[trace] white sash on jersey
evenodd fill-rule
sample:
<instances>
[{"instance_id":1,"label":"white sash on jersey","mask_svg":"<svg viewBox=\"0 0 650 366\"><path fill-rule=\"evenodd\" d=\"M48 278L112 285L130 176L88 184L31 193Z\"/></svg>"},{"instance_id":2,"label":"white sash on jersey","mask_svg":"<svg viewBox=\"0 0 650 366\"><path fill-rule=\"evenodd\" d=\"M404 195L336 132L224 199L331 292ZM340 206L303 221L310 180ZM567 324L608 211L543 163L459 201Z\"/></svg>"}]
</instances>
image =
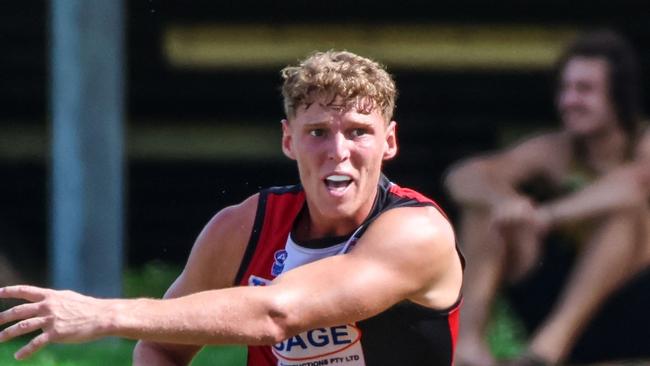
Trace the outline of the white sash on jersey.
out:
<instances>
[{"instance_id":1,"label":"white sash on jersey","mask_svg":"<svg viewBox=\"0 0 650 366\"><path fill-rule=\"evenodd\" d=\"M278 359L278 366L313 366L330 365L353 366L365 366L362 344L362 334L360 329L353 324L313 329L299 334L272 346L272 351ZM324 258L349 252L354 246L358 240L357 236L364 226L362 225L344 242L320 249L305 248L299 245L289 236L284 249L275 253L275 262L273 268L280 274L302 265Z\"/></svg>"}]
</instances>

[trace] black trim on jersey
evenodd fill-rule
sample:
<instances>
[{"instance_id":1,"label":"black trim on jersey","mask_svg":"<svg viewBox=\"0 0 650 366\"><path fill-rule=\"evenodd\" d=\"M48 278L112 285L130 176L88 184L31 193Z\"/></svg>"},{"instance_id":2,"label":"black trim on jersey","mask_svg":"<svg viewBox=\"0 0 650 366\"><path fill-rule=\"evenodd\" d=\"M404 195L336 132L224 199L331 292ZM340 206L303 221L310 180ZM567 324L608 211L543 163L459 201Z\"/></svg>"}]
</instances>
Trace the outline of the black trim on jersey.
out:
<instances>
[{"instance_id":1,"label":"black trim on jersey","mask_svg":"<svg viewBox=\"0 0 650 366\"><path fill-rule=\"evenodd\" d=\"M270 193L276 194L278 195L288 193L295 193L299 192L303 190L302 185L298 184L294 185L282 186L276 186L265 189L264 191L268 191Z\"/></svg>"},{"instance_id":2,"label":"black trim on jersey","mask_svg":"<svg viewBox=\"0 0 650 366\"><path fill-rule=\"evenodd\" d=\"M349 234L341 236L329 237L308 240L306 241L298 241L290 234L293 241L301 247L309 249L323 249L331 247L346 242L350 237L353 233L349 233Z\"/></svg>"},{"instance_id":3,"label":"black trim on jersey","mask_svg":"<svg viewBox=\"0 0 650 366\"><path fill-rule=\"evenodd\" d=\"M323 249L346 242L354 233L357 229L347 234L340 236L319 238L303 241L298 241L293 238L295 243L305 248L314 249ZM382 197L385 196L381 187L383 175L381 175L377 190L377 194L375 198L370 212L361 225L365 225L372 217L377 215L381 211L379 207L378 203L383 201ZM306 204L302 209L304 210L308 209Z\"/></svg>"},{"instance_id":4,"label":"black trim on jersey","mask_svg":"<svg viewBox=\"0 0 650 366\"><path fill-rule=\"evenodd\" d=\"M412 198L404 197L400 197L390 192L392 182L382 173L379 180L377 197L370 213L366 220L362 223L362 227L355 235L356 238L360 238L371 224L383 213L393 208L410 207L422 207L429 206L436 207L436 205L431 202L425 201L418 201Z\"/></svg>"},{"instance_id":5,"label":"black trim on jersey","mask_svg":"<svg viewBox=\"0 0 650 366\"><path fill-rule=\"evenodd\" d=\"M314 249L323 249L348 241L354 233L356 238L361 237L371 223L382 213L392 208L407 207L413 207L436 206L429 201L423 202L405 197L400 197L391 193L390 188L392 184L385 175L381 174L378 184L377 190L377 194L370 212L361 225L361 229L357 231L357 229L345 235L333 237L324 237L303 241L299 241L292 237L295 243L305 248ZM287 186L285 191L301 190L302 186ZM307 210L306 204L301 210ZM277 190L285 187L276 187Z\"/></svg>"},{"instance_id":6,"label":"black trim on jersey","mask_svg":"<svg viewBox=\"0 0 650 366\"><path fill-rule=\"evenodd\" d=\"M250 238L235 279L234 285L237 286L241 281L253 257L257 247L263 224L266 211L267 198L269 194L278 194L299 192L303 188L299 185L271 187L259 192L258 205Z\"/></svg>"},{"instance_id":7,"label":"black trim on jersey","mask_svg":"<svg viewBox=\"0 0 650 366\"><path fill-rule=\"evenodd\" d=\"M235 286L239 285L252 259L255 252L261 231L264 218L264 214L266 207L268 192L266 190L260 192L258 200L258 207L255 216L255 218L250 238L235 279Z\"/></svg>"},{"instance_id":8,"label":"black trim on jersey","mask_svg":"<svg viewBox=\"0 0 650 366\"><path fill-rule=\"evenodd\" d=\"M410 302L404 301L375 316L356 323L363 335L362 342L366 364L374 366L414 365L452 365L453 342L447 315L438 313L431 309ZM394 339L399 334L399 340Z\"/></svg>"}]
</instances>

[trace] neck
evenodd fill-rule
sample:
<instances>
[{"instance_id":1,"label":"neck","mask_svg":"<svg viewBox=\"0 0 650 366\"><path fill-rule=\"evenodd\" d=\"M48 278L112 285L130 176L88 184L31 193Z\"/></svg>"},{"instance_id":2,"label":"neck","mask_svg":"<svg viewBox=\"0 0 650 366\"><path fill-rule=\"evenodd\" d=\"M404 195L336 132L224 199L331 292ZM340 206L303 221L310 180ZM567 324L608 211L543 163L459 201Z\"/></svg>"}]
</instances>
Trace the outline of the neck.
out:
<instances>
[{"instance_id":1,"label":"neck","mask_svg":"<svg viewBox=\"0 0 650 366\"><path fill-rule=\"evenodd\" d=\"M583 148L583 157L587 165L598 173L604 173L616 167L625 161L629 141L625 133L619 127L612 127L611 129L603 130L580 139L580 143Z\"/></svg>"},{"instance_id":2,"label":"neck","mask_svg":"<svg viewBox=\"0 0 650 366\"><path fill-rule=\"evenodd\" d=\"M316 206L310 203L308 199L305 206L301 212L293 230L293 235L297 240L304 241L318 239L327 237L344 236L351 234L367 219L371 212L376 198L376 192L374 197L352 215L348 216L338 216L333 218L311 208Z\"/></svg>"}]
</instances>

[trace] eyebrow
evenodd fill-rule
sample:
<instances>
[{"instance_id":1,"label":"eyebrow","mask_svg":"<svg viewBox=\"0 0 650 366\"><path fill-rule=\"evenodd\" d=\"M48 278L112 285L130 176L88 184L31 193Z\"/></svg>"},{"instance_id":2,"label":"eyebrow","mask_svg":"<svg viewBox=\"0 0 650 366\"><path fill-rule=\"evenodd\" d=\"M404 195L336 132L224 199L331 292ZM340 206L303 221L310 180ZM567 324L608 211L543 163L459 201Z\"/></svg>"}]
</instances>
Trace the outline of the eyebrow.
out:
<instances>
[{"instance_id":1,"label":"eyebrow","mask_svg":"<svg viewBox=\"0 0 650 366\"><path fill-rule=\"evenodd\" d=\"M327 127L334 123L330 120L317 120L315 121L308 121L303 124L304 128ZM375 125L368 121L360 120L346 120L345 124L356 126L360 126L371 127Z\"/></svg>"},{"instance_id":2,"label":"eyebrow","mask_svg":"<svg viewBox=\"0 0 650 366\"><path fill-rule=\"evenodd\" d=\"M332 124L332 121L328 120L318 120L314 121L309 121L305 122L303 126L306 128L323 127L328 126Z\"/></svg>"}]
</instances>

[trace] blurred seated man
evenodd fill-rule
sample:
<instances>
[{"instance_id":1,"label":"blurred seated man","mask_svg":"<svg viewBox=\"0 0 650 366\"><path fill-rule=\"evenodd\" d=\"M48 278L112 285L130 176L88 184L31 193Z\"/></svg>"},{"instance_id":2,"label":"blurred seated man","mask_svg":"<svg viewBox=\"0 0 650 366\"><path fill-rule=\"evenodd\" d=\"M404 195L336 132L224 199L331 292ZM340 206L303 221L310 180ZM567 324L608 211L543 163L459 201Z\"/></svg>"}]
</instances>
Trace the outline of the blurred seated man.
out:
<instances>
[{"instance_id":1,"label":"blurred seated man","mask_svg":"<svg viewBox=\"0 0 650 366\"><path fill-rule=\"evenodd\" d=\"M639 103L637 63L630 45L613 32L603 31L582 35L568 49L558 62L557 108L562 121L562 129L531 137L500 151L457 163L446 176L445 186L461 209L460 242L468 259L464 289L465 303L460 327L457 364L487 366L495 362L485 342L485 330L493 299L505 283L512 285L534 310L529 314L538 319L524 319L533 328L526 352L513 364L522 365L556 364L567 360L596 313L610 297L642 273L646 275L650 262L650 181L650 130L639 123ZM552 241L561 252L575 252L574 260L568 267L566 277L553 284L549 278L534 280L542 269L556 277L562 266L550 246ZM636 355L607 353L610 343L600 346L602 357L640 357ZM644 343L647 350L650 333L646 329ZM636 314L647 323L648 313ZM539 298L548 297L557 294L544 302ZM611 334L612 341L621 334Z\"/></svg>"}]
</instances>

